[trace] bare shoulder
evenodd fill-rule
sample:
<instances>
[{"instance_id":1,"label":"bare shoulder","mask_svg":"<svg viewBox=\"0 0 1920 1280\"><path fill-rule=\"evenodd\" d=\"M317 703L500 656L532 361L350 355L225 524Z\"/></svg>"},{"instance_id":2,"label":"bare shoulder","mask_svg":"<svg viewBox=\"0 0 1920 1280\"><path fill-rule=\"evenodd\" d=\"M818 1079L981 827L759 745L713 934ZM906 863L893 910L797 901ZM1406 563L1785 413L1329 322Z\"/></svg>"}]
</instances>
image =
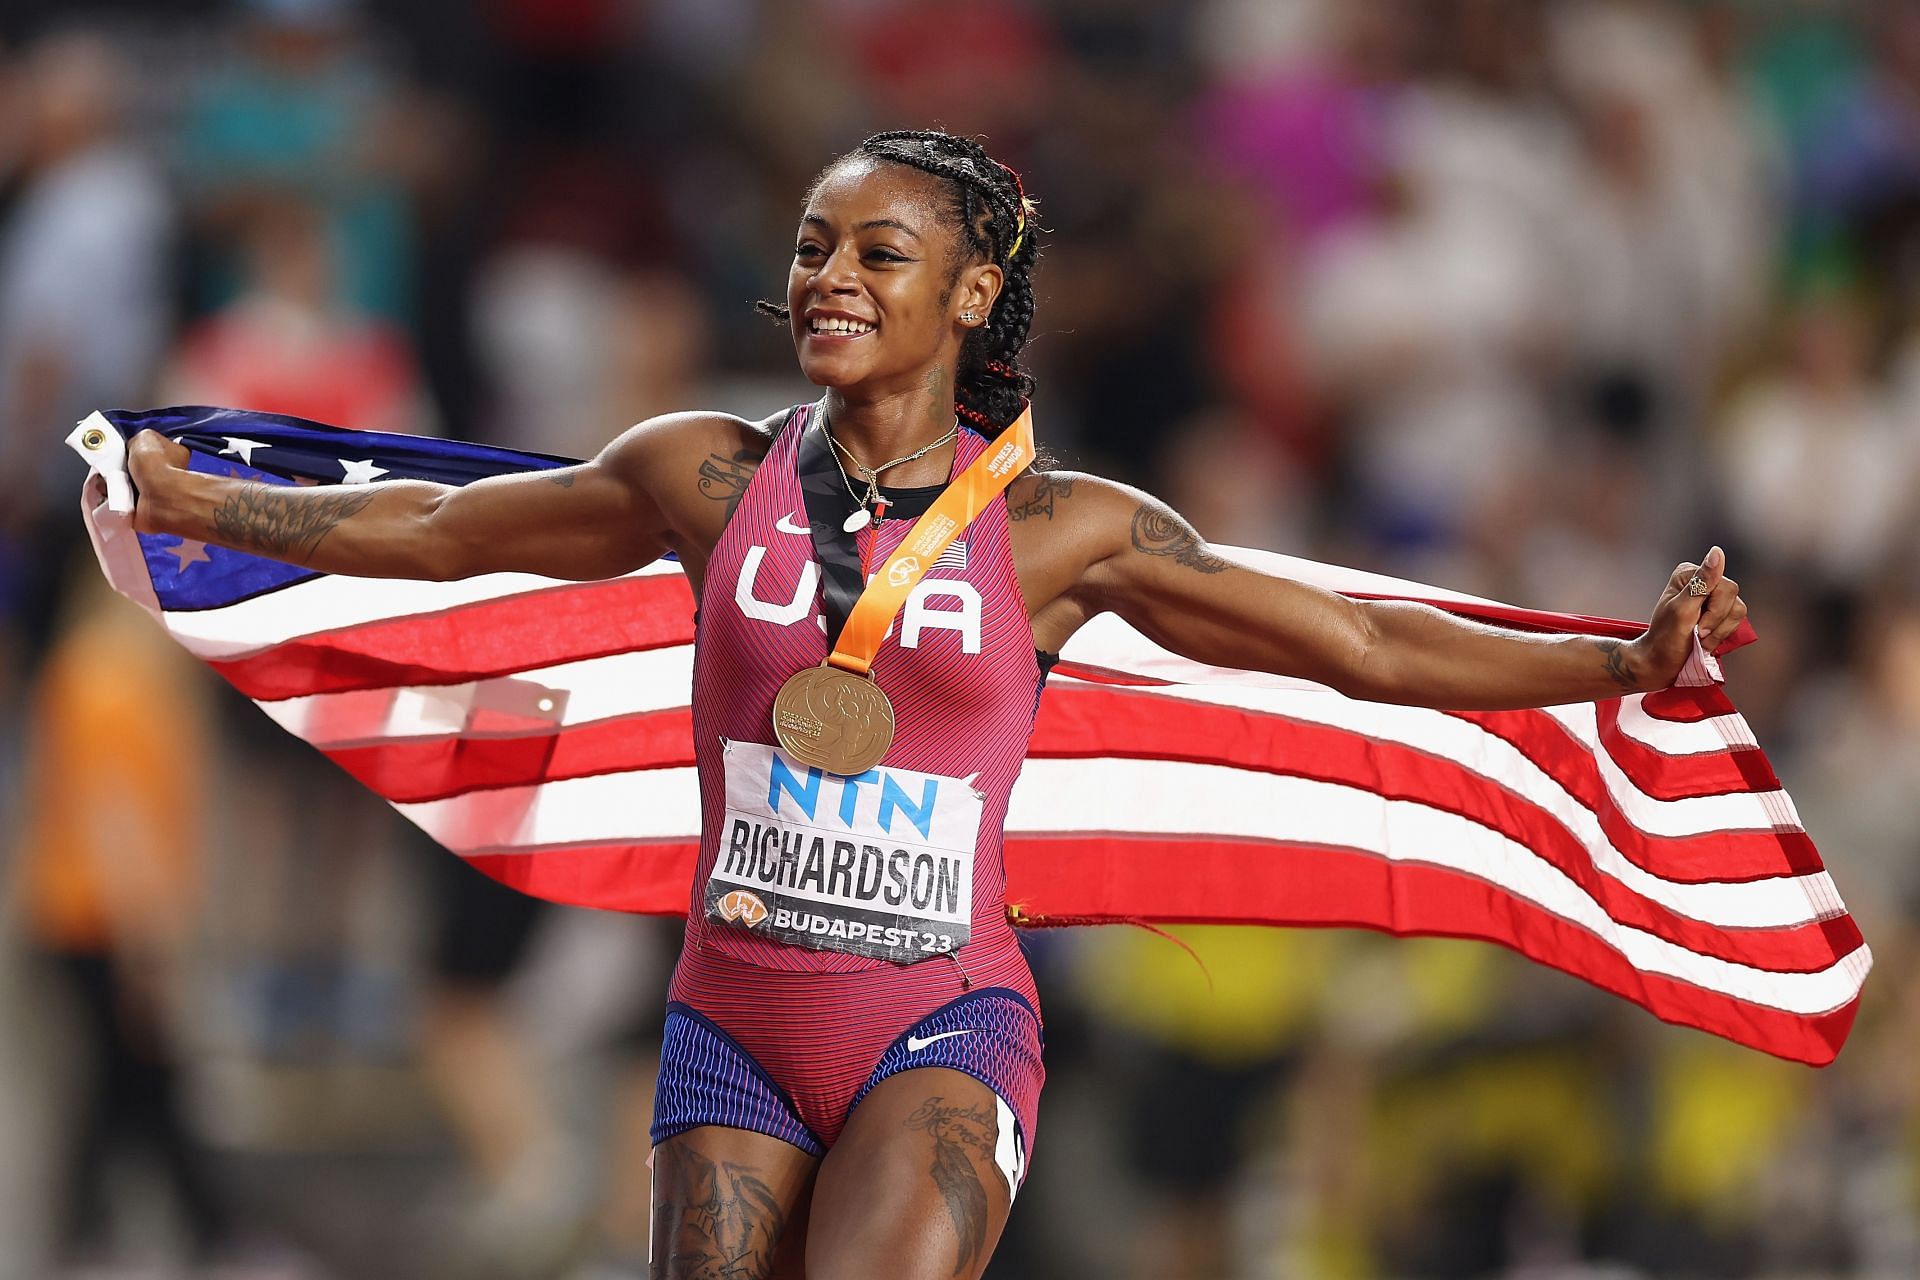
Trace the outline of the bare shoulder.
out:
<instances>
[{"instance_id":1,"label":"bare shoulder","mask_svg":"<svg viewBox=\"0 0 1920 1280\"><path fill-rule=\"evenodd\" d=\"M1024 475L1008 488L1007 498L1014 559L1037 636L1063 639L1092 615L1118 607L1141 578L1157 579L1169 574L1210 578L1232 566L1212 551L1189 522L1167 504L1138 488L1091 474L1058 470Z\"/></svg>"},{"instance_id":2,"label":"bare shoulder","mask_svg":"<svg viewBox=\"0 0 1920 1280\"><path fill-rule=\"evenodd\" d=\"M755 463L765 456L784 413L758 422L723 413L708 411L687 411L656 416L630 427L608 444L595 460L596 464L611 471L656 474L664 467L670 471L676 463L697 463L712 453L728 460L739 454Z\"/></svg>"},{"instance_id":3,"label":"bare shoulder","mask_svg":"<svg viewBox=\"0 0 1920 1280\"><path fill-rule=\"evenodd\" d=\"M716 542L769 450L786 411L757 422L725 413L696 411L662 415L634 425L609 444L594 461L594 465L645 494L664 517L675 551L699 556Z\"/></svg>"},{"instance_id":4,"label":"bare shoulder","mask_svg":"<svg viewBox=\"0 0 1920 1280\"><path fill-rule=\"evenodd\" d=\"M1005 496L1014 562L1028 610L1043 648L1056 646L1089 616L1085 603L1072 599L1084 583L1089 569L1125 545L1128 514L1138 502L1139 495L1120 484L1088 473L1059 469L1023 474L1009 486Z\"/></svg>"},{"instance_id":5,"label":"bare shoulder","mask_svg":"<svg viewBox=\"0 0 1920 1280\"><path fill-rule=\"evenodd\" d=\"M1089 554L1088 564L1137 545L1134 536L1145 528L1148 539L1158 536L1161 525L1185 527L1185 522L1168 507L1150 494L1129 485L1088 473L1063 470L1053 470L1020 476L1007 491L1009 518L1016 526L1037 523L1053 526L1044 533L1052 541L1064 541Z\"/></svg>"}]
</instances>

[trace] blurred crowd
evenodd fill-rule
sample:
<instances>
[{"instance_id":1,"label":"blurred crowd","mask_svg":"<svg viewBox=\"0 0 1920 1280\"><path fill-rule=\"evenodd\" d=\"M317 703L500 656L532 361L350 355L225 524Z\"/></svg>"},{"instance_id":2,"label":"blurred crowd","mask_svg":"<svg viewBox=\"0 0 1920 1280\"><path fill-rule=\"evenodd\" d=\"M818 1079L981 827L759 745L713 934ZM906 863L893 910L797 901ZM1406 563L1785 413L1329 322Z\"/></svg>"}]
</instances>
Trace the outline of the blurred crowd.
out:
<instances>
[{"instance_id":1,"label":"blurred crowd","mask_svg":"<svg viewBox=\"0 0 1920 1280\"><path fill-rule=\"evenodd\" d=\"M1821 1073L1660 1024L1624 1003L1484 945L1331 932L1179 929L1200 960L1141 930L1057 931L1029 937L1048 1013L1050 1081L1035 1165L991 1274L996 1278L1920 1276L1920 1001L1907 970L1920 939L1920 6L1893 0L457 0L9 1L0 18L0 1277L612 1278L644 1274L651 1058L676 924L540 907L489 886L269 724L101 586L76 513L81 467L57 442L91 408L208 402L581 455L645 415L701 405L755 416L808 397L785 337L750 308L781 288L803 189L822 164L874 129L934 125L982 135L1040 199L1046 241L1033 346L1040 434L1062 462L1146 485L1213 537L1389 572L1539 607L1644 617L1673 564L1723 542L1763 640L1732 659L1730 681L1879 957L1853 1043Z\"/></svg>"}]
</instances>

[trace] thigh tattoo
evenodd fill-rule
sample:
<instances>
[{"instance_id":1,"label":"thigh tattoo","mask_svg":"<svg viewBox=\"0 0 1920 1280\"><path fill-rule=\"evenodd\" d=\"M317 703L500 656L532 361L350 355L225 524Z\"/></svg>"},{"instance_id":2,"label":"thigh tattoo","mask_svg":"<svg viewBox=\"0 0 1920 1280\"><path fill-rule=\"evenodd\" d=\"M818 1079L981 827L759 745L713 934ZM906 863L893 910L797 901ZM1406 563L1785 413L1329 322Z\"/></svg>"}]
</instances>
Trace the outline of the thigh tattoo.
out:
<instances>
[{"instance_id":1,"label":"thigh tattoo","mask_svg":"<svg viewBox=\"0 0 1920 1280\"><path fill-rule=\"evenodd\" d=\"M935 1144L930 1174L943 1197L958 1238L955 1276L967 1274L986 1249L988 1225L988 1196L968 1153L969 1147L991 1162L994 1157L996 1122L993 1112L978 1106L948 1105L937 1095L929 1098L904 1121L906 1129L926 1131Z\"/></svg>"},{"instance_id":2,"label":"thigh tattoo","mask_svg":"<svg viewBox=\"0 0 1920 1280\"><path fill-rule=\"evenodd\" d=\"M724 1161L716 1162L687 1146L669 1143L655 1149L656 1204L654 1210L654 1238L665 1257L664 1275L671 1280L764 1280L771 1272L775 1247L785 1226L785 1214L770 1187L752 1168Z\"/></svg>"}]
</instances>

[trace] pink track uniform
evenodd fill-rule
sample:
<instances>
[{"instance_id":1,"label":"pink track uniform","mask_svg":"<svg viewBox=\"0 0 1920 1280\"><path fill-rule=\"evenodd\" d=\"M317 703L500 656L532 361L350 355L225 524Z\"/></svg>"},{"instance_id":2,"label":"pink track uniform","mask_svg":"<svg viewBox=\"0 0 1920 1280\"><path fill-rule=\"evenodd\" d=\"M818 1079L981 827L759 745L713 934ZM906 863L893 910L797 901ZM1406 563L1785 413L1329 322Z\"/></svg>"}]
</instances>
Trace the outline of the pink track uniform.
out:
<instances>
[{"instance_id":1,"label":"pink track uniform","mask_svg":"<svg viewBox=\"0 0 1920 1280\"><path fill-rule=\"evenodd\" d=\"M702 835L684 948L672 981L654 1141L707 1123L767 1132L819 1154L836 1139L854 1103L887 1074L922 1066L948 1066L980 1078L1007 1103L1030 1147L1042 1071L1037 991L1006 914L1002 842L1007 803L1032 731L1042 673L1012 560L1005 501L992 501L915 587L874 660L873 673L895 707L897 732L879 767L847 780L790 761L772 745L772 701L789 675L824 661L831 647L796 456L815 409L795 409L744 494L710 559L701 595L691 710L702 799ZM856 535L863 564L877 565L900 544L936 491L899 491L900 504ZM989 446L985 437L963 427L957 439L956 475Z\"/></svg>"}]
</instances>

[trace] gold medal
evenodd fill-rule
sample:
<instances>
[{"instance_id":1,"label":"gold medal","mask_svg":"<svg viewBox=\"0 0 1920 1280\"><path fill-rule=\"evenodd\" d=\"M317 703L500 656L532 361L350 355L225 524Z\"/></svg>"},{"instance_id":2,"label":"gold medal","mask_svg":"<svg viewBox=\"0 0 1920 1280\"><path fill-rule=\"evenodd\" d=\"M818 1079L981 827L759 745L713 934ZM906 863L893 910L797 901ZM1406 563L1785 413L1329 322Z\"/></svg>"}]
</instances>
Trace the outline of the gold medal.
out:
<instances>
[{"instance_id":1,"label":"gold medal","mask_svg":"<svg viewBox=\"0 0 1920 1280\"><path fill-rule=\"evenodd\" d=\"M894 710L887 696L872 679L828 664L799 671L785 682L773 702L773 729L782 748L795 760L843 776L859 775L879 763L887 752L895 732Z\"/></svg>"}]
</instances>

